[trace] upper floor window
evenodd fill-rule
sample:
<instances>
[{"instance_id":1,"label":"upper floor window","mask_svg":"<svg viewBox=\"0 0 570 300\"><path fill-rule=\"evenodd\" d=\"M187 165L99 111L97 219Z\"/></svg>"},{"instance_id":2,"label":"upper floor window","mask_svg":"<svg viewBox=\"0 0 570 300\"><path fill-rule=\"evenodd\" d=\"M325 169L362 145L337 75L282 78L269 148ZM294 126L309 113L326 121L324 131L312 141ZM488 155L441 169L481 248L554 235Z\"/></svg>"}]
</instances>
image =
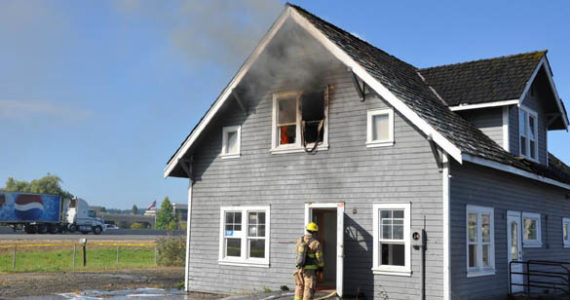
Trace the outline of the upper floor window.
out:
<instances>
[{"instance_id":1,"label":"upper floor window","mask_svg":"<svg viewBox=\"0 0 570 300\"><path fill-rule=\"evenodd\" d=\"M389 146L394 144L394 128L393 109L377 109L375 110L369 110L367 114L367 146L370 147Z\"/></svg>"},{"instance_id":2,"label":"upper floor window","mask_svg":"<svg viewBox=\"0 0 570 300\"><path fill-rule=\"evenodd\" d=\"M223 127L222 145L221 158L239 157L240 153L241 127L239 126L229 126L227 127Z\"/></svg>"},{"instance_id":3,"label":"upper floor window","mask_svg":"<svg viewBox=\"0 0 570 300\"><path fill-rule=\"evenodd\" d=\"M520 147L520 155L537 161L538 146L537 139L538 134L537 131L538 131L537 114L528 109L524 108L519 108L519 125Z\"/></svg>"},{"instance_id":4,"label":"upper floor window","mask_svg":"<svg viewBox=\"0 0 570 300\"><path fill-rule=\"evenodd\" d=\"M562 221L562 230L563 244L565 248L569 248L570 246L570 234L569 229L570 231L570 218L563 218Z\"/></svg>"},{"instance_id":5,"label":"upper floor window","mask_svg":"<svg viewBox=\"0 0 570 300\"><path fill-rule=\"evenodd\" d=\"M293 151L314 150L315 148L322 149L327 146L327 117L328 95L328 88L320 89L274 94L273 111L272 140L272 151L278 152L281 151L288 152Z\"/></svg>"}]
</instances>

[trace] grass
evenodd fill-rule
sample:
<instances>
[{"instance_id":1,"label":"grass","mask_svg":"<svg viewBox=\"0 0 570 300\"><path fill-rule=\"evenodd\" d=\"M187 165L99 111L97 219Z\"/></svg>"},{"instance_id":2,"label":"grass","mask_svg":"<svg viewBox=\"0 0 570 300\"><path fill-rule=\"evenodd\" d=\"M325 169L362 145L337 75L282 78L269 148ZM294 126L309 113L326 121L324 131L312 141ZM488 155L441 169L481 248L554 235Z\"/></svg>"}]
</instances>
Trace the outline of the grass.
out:
<instances>
[{"instance_id":1,"label":"grass","mask_svg":"<svg viewBox=\"0 0 570 300\"><path fill-rule=\"evenodd\" d=\"M155 247L123 247L119 249L119 264L117 264L117 247L91 247L87 246L87 263L86 268L82 266L83 259L81 246L77 248L75 267L75 271L85 271L106 270L132 268L146 268L155 266ZM16 269L13 268L13 253L10 251L0 252L0 273L21 272L48 271L73 271L73 247L69 249L44 249L40 248L32 249L28 249L16 252Z\"/></svg>"}]
</instances>

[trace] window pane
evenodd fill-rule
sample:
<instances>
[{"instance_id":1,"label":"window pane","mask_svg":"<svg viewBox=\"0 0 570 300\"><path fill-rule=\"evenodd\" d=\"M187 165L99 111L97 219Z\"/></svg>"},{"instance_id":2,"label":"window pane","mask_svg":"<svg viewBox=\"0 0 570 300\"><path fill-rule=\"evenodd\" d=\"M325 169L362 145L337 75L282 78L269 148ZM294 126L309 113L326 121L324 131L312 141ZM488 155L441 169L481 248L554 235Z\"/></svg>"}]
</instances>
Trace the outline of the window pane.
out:
<instances>
[{"instance_id":1,"label":"window pane","mask_svg":"<svg viewBox=\"0 0 570 300\"><path fill-rule=\"evenodd\" d=\"M237 137L237 132L235 131L230 131L232 132L227 132L227 153L237 153L238 144Z\"/></svg>"},{"instance_id":2,"label":"window pane","mask_svg":"<svg viewBox=\"0 0 570 300\"><path fill-rule=\"evenodd\" d=\"M392 225L383 225L382 228L382 233L381 238L384 239L392 239Z\"/></svg>"},{"instance_id":3,"label":"window pane","mask_svg":"<svg viewBox=\"0 0 570 300\"><path fill-rule=\"evenodd\" d=\"M537 239L536 226L536 221L535 219L525 218L524 221L524 234L525 240L535 240Z\"/></svg>"},{"instance_id":4,"label":"window pane","mask_svg":"<svg viewBox=\"0 0 570 300\"><path fill-rule=\"evenodd\" d=\"M484 267L485 267L489 266L489 245L482 245L482 263Z\"/></svg>"},{"instance_id":5,"label":"window pane","mask_svg":"<svg viewBox=\"0 0 570 300\"><path fill-rule=\"evenodd\" d=\"M282 99L278 101L278 116L279 114L278 122L279 124L288 123L295 123L296 121L296 98L289 98L287 99Z\"/></svg>"},{"instance_id":6,"label":"window pane","mask_svg":"<svg viewBox=\"0 0 570 300\"><path fill-rule=\"evenodd\" d=\"M260 224L265 224L265 212L261 212L263 213L258 213L259 223Z\"/></svg>"},{"instance_id":7,"label":"window pane","mask_svg":"<svg viewBox=\"0 0 570 300\"><path fill-rule=\"evenodd\" d=\"M532 139L536 139L535 134L535 118L529 115L529 124L528 122L529 128L529 138Z\"/></svg>"},{"instance_id":8,"label":"window pane","mask_svg":"<svg viewBox=\"0 0 570 300\"><path fill-rule=\"evenodd\" d=\"M485 242L489 242L490 240L490 218L488 214L484 214L481 217L482 226L481 224L482 235L482 241Z\"/></svg>"},{"instance_id":9,"label":"window pane","mask_svg":"<svg viewBox=\"0 0 570 300\"><path fill-rule=\"evenodd\" d=\"M517 260L519 259L518 254L519 249L518 248L518 235L519 237L518 228L518 224L515 222L511 222L511 256L512 260Z\"/></svg>"},{"instance_id":10,"label":"window pane","mask_svg":"<svg viewBox=\"0 0 570 300\"><path fill-rule=\"evenodd\" d=\"M403 225L394 225L393 228L393 239L403 240Z\"/></svg>"},{"instance_id":11,"label":"window pane","mask_svg":"<svg viewBox=\"0 0 570 300\"><path fill-rule=\"evenodd\" d=\"M469 216L469 241L473 242L476 241L477 241L477 214L470 213Z\"/></svg>"},{"instance_id":12,"label":"window pane","mask_svg":"<svg viewBox=\"0 0 570 300\"><path fill-rule=\"evenodd\" d=\"M527 145L526 138L521 136L520 139L520 151L522 155L527 155Z\"/></svg>"},{"instance_id":13,"label":"window pane","mask_svg":"<svg viewBox=\"0 0 570 300\"><path fill-rule=\"evenodd\" d=\"M255 237L259 236L258 235L258 227L255 225L249 225L248 234L248 236Z\"/></svg>"},{"instance_id":14,"label":"window pane","mask_svg":"<svg viewBox=\"0 0 570 300\"><path fill-rule=\"evenodd\" d=\"M295 124L290 126L283 126L278 128L279 139L279 143L280 145L289 144L293 144L295 143L296 133L296 128Z\"/></svg>"},{"instance_id":15,"label":"window pane","mask_svg":"<svg viewBox=\"0 0 570 300\"><path fill-rule=\"evenodd\" d=\"M266 257L265 256L265 240L263 239L256 239L254 240L249 240L249 257L262 258Z\"/></svg>"},{"instance_id":16,"label":"window pane","mask_svg":"<svg viewBox=\"0 0 570 300\"><path fill-rule=\"evenodd\" d=\"M536 158L536 150L535 141L531 140L530 140L530 144L529 148L530 152L530 157L532 158Z\"/></svg>"},{"instance_id":17,"label":"window pane","mask_svg":"<svg viewBox=\"0 0 570 300\"><path fill-rule=\"evenodd\" d=\"M402 210L396 210L394 211L393 212L393 217L396 218L404 218L404 211Z\"/></svg>"},{"instance_id":18,"label":"window pane","mask_svg":"<svg viewBox=\"0 0 570 300\"><path fill-rule=\"evenodd\" d=\"M389 244L381 244L381 265L385 265L404 266L405 264L405 245Z\"/></svg>"},{"instance_id":19,"label":"window pane","mask_svg":"<svg viewBox=\"0 0 570 300\"><path fill-rule=\"evenodd\" d=\"M386 113L382 115L378 115L372 116L372 138L374 141L379 140L388 140L389 136L389 117Z\"/></svg>"},{"instance_id":20,"label":"window pane","mask_svg":"<svg viewBox=\"0 0 570 300\"><path fill-rule=\"evenodd\" d=\"M239 257L241 256L241 240L239 239L232 239L228 238L227 240L226 238L226 247L227 245L226 252L226 256Z\"/></svg>"},{"instance_id":21,"label":"window pane","mask_svg":"<svg viewBox=\"0 0 570 300\"><path fill-rule=\"evenodd\" d=\"M234 215L234 223L239 224L241 224L241 219L242 213L240 212L235 212Z\"/></svg>"},{"instance_id":22,"label":"window pane","mask_svg":"<svg viewBox=\"0 0 570 300\"><path fill-rule=\"evenodd\" d=\"M381 218L390 218L391 216L392 211L384 210L382 210L381 213Z\"/></svg>"},{"instance_id":23,"label":"window pane","mask_svg":"<svg viewBox=\"0 0 570 300\"><path fill-rule=\"evenodd\" d=\"M258 223L258 217L257 213L249 213L249 221L248 221L250 225L254 225Z\"/></svg>"},{"instance_id":24,"label":"window pane","mask_svg":"<svg viewBox=\"0 0 570 300\"><path fill-rule=\"evenodd\" d=\"M469 267L476 267L477 261L477 256L476 249L477 249L476 245L469 245L469 254L468 252L469 260Z\"/></svg>"},{"instance_id":25,"label":"window pane","mask_svg":"<svg viewBox=\"0 0 570 300\"><path fill-rule=\"evenodd\" d=\"M234 219L234 213L232 212L226 212L225 214L226 224L232 224Z\"/></svg>"},{"instance_id":26,"label":"window pane","mask_svg":"<svg viewBox=\"0 0 570 300\"><path fill-rule=\"evenodd\" d=\"M563 238L566 242L568 239L568 223L564 223L563 226Z\"/></svg>"},{"instance_id":27,"label":"window pane","mask_svg":"<svg viewBox=\"0 0 570 300\"><path fill-rule=\"evenodd\" d=\"M519 110L519 134L522 136L526 136L526 125L527 119L525 111Z\"/></svg>"}]
</instances>

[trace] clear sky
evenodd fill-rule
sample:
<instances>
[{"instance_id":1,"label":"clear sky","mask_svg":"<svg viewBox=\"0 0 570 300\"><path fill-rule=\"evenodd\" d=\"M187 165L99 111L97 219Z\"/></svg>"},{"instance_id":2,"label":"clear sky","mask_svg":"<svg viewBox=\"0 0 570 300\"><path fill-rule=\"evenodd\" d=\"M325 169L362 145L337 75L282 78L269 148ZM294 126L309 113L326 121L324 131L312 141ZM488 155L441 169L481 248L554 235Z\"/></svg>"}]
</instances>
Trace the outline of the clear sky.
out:
<instances>
[{"instance_id":1,"label":"clear sky","mask_svg":"<svg viewBox=\"0 0 570 300\"><path fill-rule=\"evenodd\" d=\"M163 179L162 172L167 161L234 74L283 6L278 0L160 1L39 1L1 0L0 5L0 188L9 176L23 181L38 178L49 172L62 177L64 188L96 205L128 209L134 204L143 207L168 195L173 202L186 202L187 179ZM417 67L424 67L538 50L547 49L559 94L570 109L570 1L342 1L308 0L293 2ZM570 164L570 134L560 131L549 134L549 150Z\"/></svg>"}]
</instances>

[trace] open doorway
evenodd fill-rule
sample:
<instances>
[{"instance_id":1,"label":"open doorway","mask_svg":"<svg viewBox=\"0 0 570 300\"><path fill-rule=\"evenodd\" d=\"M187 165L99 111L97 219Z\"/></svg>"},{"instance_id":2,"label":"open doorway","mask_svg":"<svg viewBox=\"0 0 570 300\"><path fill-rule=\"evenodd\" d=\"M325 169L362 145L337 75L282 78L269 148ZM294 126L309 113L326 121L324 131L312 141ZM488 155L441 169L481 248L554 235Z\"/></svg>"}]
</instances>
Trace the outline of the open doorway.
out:
<instances>
[{"instance_id":1,"label":"open doorway","mask_svg":"<svg viewBox=\"0 0 570 300\"><path fill-rule=\"evenodd\" d=\"M323 272L323 277L318 280L317 289L336 290L338 295L342 297L343 281L343 256L344 230L344 203L311 203L306 205L305 210L305 223L314 222L319 226L319 231L317 238L321 244L323 249L323 254L325 266Z\"/></svg>"}]
</instances>

